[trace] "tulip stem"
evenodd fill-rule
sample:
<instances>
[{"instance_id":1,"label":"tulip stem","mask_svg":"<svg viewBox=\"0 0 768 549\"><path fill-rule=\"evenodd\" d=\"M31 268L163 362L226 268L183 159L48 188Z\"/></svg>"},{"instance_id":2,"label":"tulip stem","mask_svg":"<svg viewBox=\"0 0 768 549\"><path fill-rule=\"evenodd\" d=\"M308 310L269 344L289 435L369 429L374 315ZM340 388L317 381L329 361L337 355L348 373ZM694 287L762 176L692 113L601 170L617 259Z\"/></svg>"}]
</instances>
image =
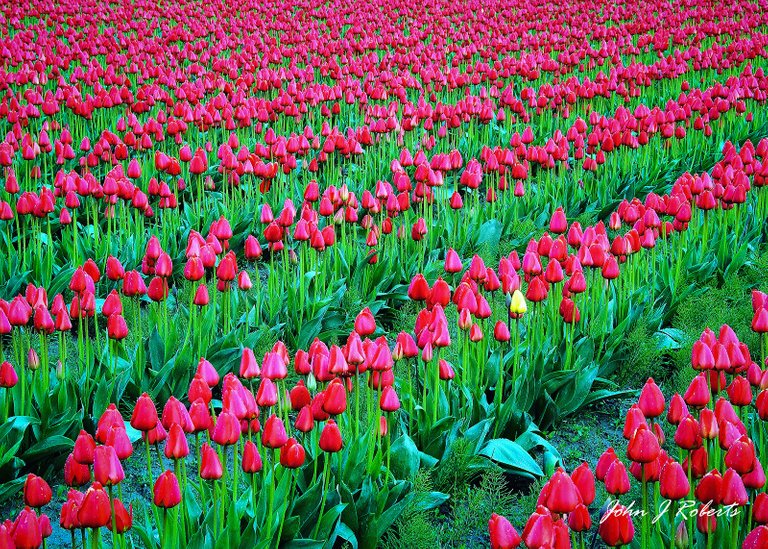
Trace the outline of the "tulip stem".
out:
<instances>
[{"instance_id":1,"label":"tulip stem","mask_svg":"<svg viewBox=\"0 0 768 549\"><path fill-rule=\"evenodd\" d=\"M433 425L437 423L439 405L440 401L440 391L439 384L440 380L439 369L439 349L435 355L436 367L434 373L434 394Z\"/></svg>"},{"instance_id":2,"label":"tulip stem","mask_svg":"<svg viewBox=\"0 0 768 549\"><path fill-rule=\"evenodd\" d=\"M360 408L360 388L359 371L356 366L355 373L355 426L354 430L355 436L355 442L359 437Z\"/></svg>"},{"instance_id":3,"label":"tulip stem","mask_svg":"<svg viewBox=\"0 0 768 549\"><path fill-rule=\"evenodd\" d=\"M238 450L237 445L233 451L233 500L237 503L238 495Z\"/></svg>"},{"instance_id":4,"label":"tulip stem","mask_svg":"<svg viewBox=\"0 0 768 549\"><path fill-rule=\"evenodd\" d=\"M647 482L645 468L645 464L641 464L642 472L641 474L642 478L642 504L643 508L642 521L642 547L647 547L648 529L648 499Z\"/></svg>"},{"instance_id":5,"label":"tulip stem","mask_svg":"<svg viewBox=\"0 0 768 549\"><path fill-rule=\"evenodd\" d=\"M148 484L151 488L153 484L152 471L151 472L152 466L150 445L147 431L144 434L145 445L146 451L147 464Z\"/></svg>"},{"instance_id":6,"label":"tulip stem","mask_svg":"<svg viewBox=\"0 0 768 549\"><path fill-rule=\"evenodd\" d=\"M312 538L317 539L318 530L322 519L325 507L327 497L326 495L328 483L330 459L330 456L326 454L323 469L322 491L322 495L320 511L317 522L313 531Z\"/></svg>"},{"instance_id":7,"label":"tulip stem","mask_svg":"<svg viewBox=\"0 0 768 549\"><path fill-rule=\"evenodd\" d=\"M278 455L278 450L273 450L272 470L270 476L270 485L268 495L267 524L267 539L271 538L272 532L272 526L273 522L272 518L274 502L275 486L275 477L277 469Z\"/></svg>"},{"instance_id":8,"label":"tulip stem","mask_svg":"<svg viewBox=\"0 0 768 549\"><path fill-rule=\"evenodd\" d=\"M731 549L738 549L739 545L738 544L739 531L740 523L740 515L738 514L732 518L734 519L731 524Z\"/></svg>"},{"instance_id":9,"label":"tulip stem","mask_svg":"<svg viewBox=\"0 0 768 549\"><path fill-rule=\"evenodd\" d=\"M677 501L672 499L670 509L671 507L670 526L670 536L669 549L674 549L675 545L676 529L676 524L675 520L677 509Z\"/></svg>"}]
</instances>

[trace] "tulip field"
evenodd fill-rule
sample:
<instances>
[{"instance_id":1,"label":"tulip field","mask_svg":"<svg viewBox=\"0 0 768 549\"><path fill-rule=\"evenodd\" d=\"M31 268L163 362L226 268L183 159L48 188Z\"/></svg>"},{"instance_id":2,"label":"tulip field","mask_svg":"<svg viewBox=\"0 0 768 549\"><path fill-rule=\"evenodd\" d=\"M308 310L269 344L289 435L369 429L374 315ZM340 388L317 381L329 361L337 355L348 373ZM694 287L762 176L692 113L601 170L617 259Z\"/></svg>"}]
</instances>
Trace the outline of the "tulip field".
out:
<instances>
[{"instance_id":1,"label":"tulip field","mask_svg":"<svg viewBox=\"0 0 768 549\"><path fill-rule=\"evenodd\" d=\"M768 9L768 0L643 0L620 3L588 0L484 1L165 0L22 0L0 2L0 344L0 549L71 548L417 549L768 548Z\"/></svg>"}]
</instances>

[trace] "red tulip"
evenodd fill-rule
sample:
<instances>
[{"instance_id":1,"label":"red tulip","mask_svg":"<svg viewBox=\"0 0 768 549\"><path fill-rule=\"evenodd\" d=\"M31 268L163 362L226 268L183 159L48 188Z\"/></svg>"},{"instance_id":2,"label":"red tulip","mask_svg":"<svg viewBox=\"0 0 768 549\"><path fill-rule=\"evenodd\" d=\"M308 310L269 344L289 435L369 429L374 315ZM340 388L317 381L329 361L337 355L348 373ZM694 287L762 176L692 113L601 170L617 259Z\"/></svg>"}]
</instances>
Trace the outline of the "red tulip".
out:
<instances>
[{"instance_id":1,"label":"red tulip","mask_svg":"<svg viewBox=\"0 0 768 549\"><path fill-rule=\"evenodd\" d=\"M203 443L200 450L200 457L199 474L202 479L207 480L217 480L221 478L223 474L223 468L217 452L207 443Z\"/></svg>"},{"instance_id":2,"label":"red tulip","mask_svg":"<svg viewBox=\"0 0 768 549\"><path fill-rule=\"evenodd\" d=\"M158 478L155 483L153 493L153 501L156 506L164 508L172 508L179 504L181 500L181 495L178 481L173 471L165 470Z\"/></svg>"},{"instance_id":3,"label":"red tulip","mask_svg":"<svg viewBox=\"0 0 768 549\"><path fill-rule=\"evenodd\" d=\"M634 526L628 509L620 504L616 503L606 513L601 519L598 531L598 533L605 544L611 547L622 546L630 543L634 537Z\"/></svg>"},{"instance_id":4,"label":"red tulip","mask_svg":"<svg viewBox=\"0 0 768 549\"><path fill-rule=\"evenodd\" d=\"M627 451L627 457L634 462L643 463L649 463L655 460L658 456L660 452L660 447L659 440L653 432L644 425L640 425L635 431L628 444Z\"/></svg>"},{"instance_id":5,"label":"red tulip","mask_svg":"<svg viewBox=\"0 0 768 549\"><path fill-rule=\"evenodd\" d=\"M102 487L101 483L95 482L86 492L81 504L78 506L77 519L80 527L85 528L100 528L105 526L110 522L111 516L111 505L109 497Z\"/></svg>"},{"instance_id":6,"label":"red tulip","mask_svg":"<svg viewBox=\"0 0 768 549\"><path fill-rule=\"evenodd\" d=\"M321 450L330 453L334 453L340 451L342 447L342 438L341 433L336 423L332 418L325 425L321 433L319 440L319 446Z\"/></svg>"},{"instance_id":7,"label":"red tulip","mask_svg":"<svg viewBox=\"0 0 768 549\"><path fill-rule=\"evenodd\" d=\"M262 460L257 448L256 444L249 440L244 443L244 446L241 466L244 472L250 474L254 474L260 472L262 469Z\"/></svg>"},{"instance_id":8,"label":"red tulip","mask_svg":"<svg viewBox=\"0 0 768 549\"><path fill-rule=\"evenodd\" d=\"M288 468L293 469L301 467L304 463L305 457L305 451L302 445L297 442L294 438L289 438L286 442L280 449L279 461L282 466Z\"/></svg>"},{"instance_id":9,"label":"red tulip","mask_svg":"<svg viewBox=\"0 0 768 549\"><path fill-rule=\"evenodd\" d=\"M628 492L630 488L630 484L629 479L625 465L620 461L617 458L609 467L606 473L604 481L607 493L617 496Z\"/></svg>"},{"instance_id":10,"label":"red tulip","mask_svg":"<svg viewBox=\"0 0 768 549\"><path fill-rule=\"evenodd\" d=\"M643 388L638 401L638 405L646 418L655 418L659 416L664 412L665 406L665 402L663 394L652 378L649 378Z\"/></svg>"},{"instance_id":11,"label":"red tulip","mask_svg":"<svg viewBox=\"0 0 768 549\"><path fill-rule=\"evenodd\" d=\"M18 382L18 376L12 365L7 361L0 364L0 388L10 388L15 387Z\"/></svg>"},{"instance_id":12,"label":"red tulip","mask_svg":"<svg viewBox=\"0 0 768 549\"><path fill-rule=\"evenodd\" d=\"M554 522L548 509L542 506L538 506L534 512L529 518L523 531L522 538L526 547L540 549L550 547L553 541L554 535Z\"/></svg>"},{"instance_id":13,"label":"red tulip","mask_svg":"<svg viewBox=\"0 0 768 549\"><path fill-rule=\"evenodd\" d=\"M584 462L571 472L571 478L580 493L581 499L584 505L591 505L595 498L595 478L587 463Z\"/></svg>"},{"instance_id":14,"label":"red tulip","mask_svg":"<svg viewBox=\"0 0 768 549\"><path fill-rule=\"evenodd\" d=\"M79 463L74 457L74 454L70 454L65 461L64 470L64 481L67 486L82 486L86 484L90 481L91 475L90 469L87 465Z\"/></svg>"},{"instance_id":15,"label":"red tulip","mask_svg":"<svg viewBox=\"0 0 768 549\"><path fill-rule=\"evenodd\" d=\"M34 508L38 508L42 507L50 502L52 497L52 492L50 487L46 481L40 477L32 474L28 474L24 483L24 499L25 505Z\"/></svg>"},{"instance_id":16,"label":"red tulip","mask_svg":"<svg viewBox=\"0 0 768 549\"><path fill-rule=\"evenodd\" d=\"M670 459L661 471L660 480L660 493L664 498L672 500L679 500L687 496L690 490L690 486L684 468L677 462Z\"/></svg>"},{"instance_id":17,"label":"red tulip","mask_svg":"<svg viewBox=\"0 0 768 549\"><path fill-rule=\"evenodd\" d=\"M578 504L582 503L581 496L574 482L561 467L553 475L548 484L548 493L544 504L552 513L565 515L574 510Z\"/></svg>"},{"instance_id":18,"label":"red tulip","mask_svg":"<svg viewBox=\"0 0 768 549\"><path fill-rule=\"evenodd\" d=\"M517 532L506 518L495 513L493 513L489 521L489 530L491 545L491 549L513 549L518 547L522 540Z\"/></svg>"},{"instance_id":19,"label":"red tulip","mask_svg":"<svg viewBox=\"0 0 768 549\"><path fill-rule=\"evenodd\" d=\"M147 393L143 393L137 401L133 411L130 423L133 428L145 432L154 429L158 422L158 415L154 404Z\"/></svg>"},{"instance_id":20,"label":"red tulip","mask_svg":"<svg viewBox=\"0 0 768 549\"><path fill-rule=\"evenodd\" d=\"M741 549L761 549L768 546L768 526L761 525L753 530L747 535Z\"/></svg>"},{"instance_id":21,"label":"red tulip","mask_svg":"<svg viewBox=\"0 0 768 549\"><path fill-rule=\"evenodd\" d=\"M726 505L745 506L749 500L745 487L741 478L737 472L733 469L729 468L723 476L722 483L722 493L721 504Z\"/></svg>"},{"instance_id":22,"label":"red tulip","mask_svg":"<svg viewBox=\"0 0 768 549\"><path fill-rule=\"evenodd\" d=\"M579 504L568 516L568 527L575 532L584 532L591 529L592 523L588 508L584 504Z\"/></svg>"},{"instance_id":23,"label":"red tulip","mask_svg":"<svg viewBox=\"0 0 768 549\"><path fill-rule=\"evenodd\" d=\"M239 440L241 432L239 421L235 415L224 410L217 418L211 435L211 439L218 444L224 446L234 445Z\"/></svg>"},{"instance_id":24,"label":"red tulip","mask_svg":"<svg viewBox=\"0 0 768 549\"><path fill-rule=\"evenodd\" d=\"M380 407L382 411L387 412L392 412L397 411L400 407L400 402L396 392L394 388L390 386L384 388L381 394L380 401Z\"/></svg>"},{"instance_id":25,"label":"red tulip","mask_svg":"<svg viewBox=\"0 0 768 549\"><path fill-rule=\"evenodd\" d=\"M268 448L276 449L282 447L287 443L288 439L283 421L279 417L273 414L267 419L262 432L262 443Z\"/></svg>"},{"instance_id":26,"label":"red tulip","mask_svg":"<svg viewBox=\"0 0 768 549\"><path fill-rule=\"evenodd\" d=\"M116 454L114 449L110 446L101 445L96 447L95 451L94 468L94 479L99 483L106 486L119 484L125 477L122 465Z\"/></svg>"},{"instance_id":27,"label":"red tulip","mask_svg":"<svg viewBox=\"0 0 768 549\"><path fill-rule=\"evenodd\" d=\"M357 316L354 323L355 332L363 337L373 334L376 329L376 325L374 317L369 308L365 307Z\"/></svg>"},{"instance_id":28,"label":"red tulip","mask_svg":"<svg viewBox=\"0 0 768 549\"><path fill-rule=\"evenodd\" d=\"M178 424L173 424L170 429L166 441L164 453L167 458L175 460L182 459L188 455L189 455L189 449L185 433Z\"/></svg>"},{"instance_id":29,"label":"red tulip","mask_svg":"<svg viewBox=\"0 0 768 549\"><path fill-rule=\"evenodd\" d=\"M42 544L43 538L38 516L31 508L25 507L19 514L12 526L12 531L13 543L17 549L37 549Z\"/></svg>"},{"instance_id":30,"label":"red tulip","mask_svg":"<svg viewBox=\"0 0 768 549\"><path fill-rule=\"evenodd\" d=\"M334 379L328 386L324 392L323 410L327 413L333 415L338 415L344 412L347 406L346 389L340 381Z\"/></svg>"}]
</instances>

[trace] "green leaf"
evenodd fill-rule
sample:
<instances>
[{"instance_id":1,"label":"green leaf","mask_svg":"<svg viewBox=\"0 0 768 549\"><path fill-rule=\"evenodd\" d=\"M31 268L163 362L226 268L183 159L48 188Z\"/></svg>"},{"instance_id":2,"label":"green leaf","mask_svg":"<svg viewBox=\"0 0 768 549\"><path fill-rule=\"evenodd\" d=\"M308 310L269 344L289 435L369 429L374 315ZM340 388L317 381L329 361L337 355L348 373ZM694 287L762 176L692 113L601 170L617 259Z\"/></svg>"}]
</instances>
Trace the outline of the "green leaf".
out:
<instances>
[{"instance_id":1,"label":"green leaf","mask_svg":"<svg viewBox=\"0 0 768 549\"><path fill-rule=\"evenodd\" d=\"M484 456L503 465L511 471L530 477L539 477L543 476L543 472L539 466L528 453L518 443L505 439L493 439L488 441L479 453Z\"/></svg>"},{"instance_id":2,"label":"green leaf","mask_svg":"<svg viewBox=\"0 0 768 549\"><path fill-rule=\"evenodd\" d=\"M494 250L498 248L499 242L501 237L502 227L501 223L497 219L492 219L486 222L479 228L476 244L477 248L480 248L485 245L489 250Z\"/></svg>"},{"instance_id":3,"label":"green leaf","mask_svg":"<svg viewBox=\"0 0 768 549\"><path fill-rule=\"evenodd\" d=\"M412 508L414 512L426 511L432 509L437 508L448 500L450 496L447 494L440 492L432 491L434 492L416 492L413 502Z\"/></svg>"},{"instance_id":4,"label":"green leaf","mask_svg":"<svg viewBox=\"0 0 768 549\"><path fill-rule=\"evenodd\" d=\"M50 453L63 453L72 449L74 445L74 441L62 435L54 435L38 442L25 451L22 457L26 460L32 460L45 454Z\"/></svg>"},{"instance_id":5,"label":"green leaf","mask_svg":"<svg viewBox=\"0 0 768 549\"><path fill-rule=\"evenodd\" d=\"M419 450L413 440L406 434L404 434L392 444L391 451L391 469L396 478L405 479L413 478L418 471L420 460Z\"/></svg>"}]
</instances>

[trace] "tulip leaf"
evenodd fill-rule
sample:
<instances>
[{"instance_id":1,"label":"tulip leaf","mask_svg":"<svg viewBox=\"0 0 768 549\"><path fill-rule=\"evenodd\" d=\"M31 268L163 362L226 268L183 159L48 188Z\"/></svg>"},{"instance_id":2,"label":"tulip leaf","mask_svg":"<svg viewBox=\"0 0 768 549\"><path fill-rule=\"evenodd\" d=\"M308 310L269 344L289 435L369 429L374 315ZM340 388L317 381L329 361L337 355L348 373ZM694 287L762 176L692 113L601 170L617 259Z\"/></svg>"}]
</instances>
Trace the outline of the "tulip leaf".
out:
<instances>
[{"instance_id":1,"label":"tulip leaf","mask_svg":"<svg viewBox=\"0 0 768 549\"><path fill-rule=\"evenodd\" d=\"M133 428L128 420L124 420L125 429L129 439L132 444L134 444L139 441L142 437L142 433L136 429Z\"/></svg>"},{"instance_id":2,"label":"tulip leaf","mask_svg":"<svg viewBox=\"0 0 768 549\"><path fill-rule=\"evenodd\" d=\"M413 478L418 471L420 463L420 458L419 451L415 443L407 434L403 434L392 444L391 451L391 469L396 478L403 478L408 479Z\"/></svg>"},{"instance_id":3,"label":"tulip leaf","mask_svg":"<svg viewBox=\"0 0 768 549\"><path fill-rule=\"evenodd\" d=\"M110 380L104 379L97 385L97 389L93 401L92 414L94 418L100 417L101 415L106 409L109 404L111 393L111 385Z\"/></svg>"},{"instance_id":4,"label":"tulip leaf","mask_svg":"<svg viewBox=\"0 0 768 549\"><path fill-rule=\"evenodd\" d=\"M11 481L0 484L0 504L10 498L17 496L23 485L25 481L25 476Z\"/></svg>"},{"instance_id":5,"label":"tulip leaf","mask_svg":"<svg viewBox=\"0 0 768 549\"><path fill-rule=\"evenodd\" d=\"M62 435L55 435L44 439L31 446L21 457L27 461L32 460L47 453L62 453L71 450L74 445L74 441Z\"/></svg>"},{"instance_id":6,"label":"tulip leaf","mask_svg":"<svg viewBox=\"0 0 768 549\"><path fill-rule=\"evenodd\" d=\"M686 337L685 331L676 328L668 327L656 332L653 336L656 350L664 352L667 351L675 351L680 349Z\"/></svg>"},{"instance_id":7,"label":"tulip leaf","mask_svg":"<svg viewBox=\"0 0 768 549\"><path fill-rule=\"evenodd\" d=\"M20 437L29 425L36 425L40 423L39 419L29 416L11 416L0 428L0 439L4 438L12 429L21 430Z\"/></svg>"},{"instance_id":8,"label":"tulip leaf","mask_svg":"<svg viewBox=\"0 0 768 549\"><path fill-rule=\"evenodd\" d=\"M502 231L502 225L497 219L492 219L486 222L479 228L476 244L477 250L484 246L489 250L494 250L498 248Z\"/></svg>"},{"instance_id":9,"label":"tulip leaf","mask_svg":"<svg viewBox=\"0 0 768 549\"><path fill-rule=\"evenodd\" d=\"M332 538L335 537L340 538L348 542L352 549L358 549L358 542L354 532L343 522L338 522L333 536L328 540L331 545L335 540Z\"/></svg>"},{"instance_id":10,"label":"tulip leaf","mask_svg":"<svg viewBox=\"0 0 768 549\"><path fill-rule=\"evenodd\" d=\"M433 492L415 492L414 498L412 504L413 512L418 512L430 510L439 507L451 497L449 495L441 492L431 491Z\"/></svg>"},{"instance_id":11,"label":"tulip leaf","mask_svg":"<svg viewBox=\"0 0 768 549\"><path fill-rule=\"evenodd\" d=\"M499 463L509 470L528 477L539 477L543 476L543 472L539 466L522 446L514 442L507 439L490 439L483 447L479 454Z\"/></svg>"},{"instance_id":12,"label":"tulip leaf","mask_svg":"<svg viewBox=\"0 0 768 549\"><path fill-rule=\"evenodd\" d=\"M414 496L414 492L411 492L398 502L388 508L376 518L375 523L376 527L375 531L377 540L381 538L389 527L397 520L405 509L411 502Z\"/></svg>"},{"instance_id":13,"label":"tulip leaf","mask_svg":"<svg viewBox=\"0 0 768 549\"><path fill-rule=\"evenodd\" d=\"M326 510L321 518L317 519L320 521L318 532L319 539L327 539L345 508L347 504L341 503Z\"/></svg>"},{"instance_id":14,"label":"tulip leaf","mask_svg":"<svg viewBox=\"0 0 768 549\"><path fill-rule=\"evenodd\" d=\"M165 346L163 340L158 331L156 326L152 331L148 341L150 364L154 369L158 370L165 365Z\"/></svg>"},{"instance_id":15,"label":"tulip leaf","mask_svg":"<svg viewBox=\"0 0 768 549\"><path fill-rule=\"evenodd\" d=\"M184 492L184 508L188 517L191 521L196 522L202 511L198 500L195 496L195 491L193 487L193 483L189 482L186 485Z\"/></svg>"}]
</instances>

